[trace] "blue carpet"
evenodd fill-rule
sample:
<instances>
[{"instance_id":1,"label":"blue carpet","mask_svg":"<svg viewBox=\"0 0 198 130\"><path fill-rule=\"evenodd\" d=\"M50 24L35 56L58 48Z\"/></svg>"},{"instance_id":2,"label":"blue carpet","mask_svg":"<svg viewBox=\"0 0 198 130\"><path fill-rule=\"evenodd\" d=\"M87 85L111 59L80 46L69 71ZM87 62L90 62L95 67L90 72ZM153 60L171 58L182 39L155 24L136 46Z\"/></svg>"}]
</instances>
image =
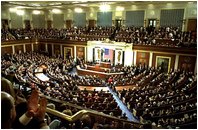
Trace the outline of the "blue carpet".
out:
<instances>
[{"instance_id":1,"label":"blue carpet","mask_svg":"<svg viewBox=\"0 0 198 130\"><path fill-rule=\"evenodd\" d=\"M109 90L110 94L111 93L118 104L118 105L122 111L122 114L126 113L126 115L129 121L131 121L139 123L139 122L132 114L128 109L119 98L115 92L113 92L113 90L109 87L108 86Z\"/></svg>"}]
</instances>

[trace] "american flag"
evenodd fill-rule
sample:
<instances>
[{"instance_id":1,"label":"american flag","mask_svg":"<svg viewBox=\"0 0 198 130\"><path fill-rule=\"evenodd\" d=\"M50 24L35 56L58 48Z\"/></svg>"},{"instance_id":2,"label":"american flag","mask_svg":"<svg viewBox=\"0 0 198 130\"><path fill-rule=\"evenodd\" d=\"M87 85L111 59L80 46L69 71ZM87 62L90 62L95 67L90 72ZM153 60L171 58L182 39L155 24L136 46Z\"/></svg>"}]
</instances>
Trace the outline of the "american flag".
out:
<instances>
[{"instance_id":1,"label":"american flag","mask_svg":"<svg viewBox=\"0 0 198 130\"><path fill-rule=\"evenodd\" d=\"M104 51L104 59L108 59L106 60L110 59L112 63L113 59L113 51L114 50L105 48Z\"/></svg>"}]
</instances>

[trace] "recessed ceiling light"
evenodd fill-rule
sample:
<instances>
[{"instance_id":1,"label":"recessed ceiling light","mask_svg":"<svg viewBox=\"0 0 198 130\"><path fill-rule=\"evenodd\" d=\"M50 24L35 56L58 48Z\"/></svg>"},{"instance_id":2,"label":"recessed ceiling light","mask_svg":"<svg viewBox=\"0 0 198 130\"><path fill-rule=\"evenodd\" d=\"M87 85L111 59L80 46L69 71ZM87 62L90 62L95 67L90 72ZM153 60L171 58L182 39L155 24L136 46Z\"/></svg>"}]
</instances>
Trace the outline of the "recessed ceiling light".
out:
<instances>
[{"instance_id":1,"label":"recessed ceiling light","mask_svg":"<svg viewBox=\"0 0 198 130\"><path fill-rule=\"evenodd\" d=\"M51 3L48 5L61 5L63 3Z\"/></svg>"},{"instance_id":2,"label":"recessed ceiling light","mask_svg":"<svg viewBox=\"0 0 198 130\"><path fill-rule=\"evenodd\" d=\"M132 5L132 9L136 9L138 7L136 5Z\"/></svg>"},{"instance_id":3,"label":"recessed ceiling light","mask_svg":"<svg viewBox=\"0 0 198 130\"><path fill-rule=\"evenodd\" d=\"M110 10L110 5L107 5L106 3L102 3L104 4L100 5L100 10L105 12Z\"/></svg>"},{"instance_id":4,"label":"recessed ceiling light","mask_svg":"<svg viewBox=\"0 0 198 130\"><path fill-rule=\"evenodd\" d=\"M25 3L15 2L8 2L12 4L23 5L27 5Z\"/></svg>"},{"instance_id":5,"label":"recessed ceiling light","mask_svg":"<svg viewBox=\"0 0 198 130\"><path fill-rule=\"evenodd\" d=\"M18 6L16 7L17 9L26 8L24 6Z\"/></svg>"},{"instance_id":6,"label":"recessed ceiling light","mask_svg":"<svg viewBox=\"0 0 198 130\"><path fill-rule=\"evenodd\" d=\"M77 1L72 2L73 4L78 3L80 2Z\"/></svg>"},{"instance_id":7,"label":"recessed ceiling light","mask_svg":"<svg viewBox=\"0 0 198 130\"><path fill-rule=\"evenodd\" d=\"M78 13L82 13L84 11L80 8L75 8L74 11Z\"/></svg>"},{"instance_id":8,"label":"recessed ceiling light","mask_svg":"<svg viewBox=\"0 0 198 130\"><path fill-rule=\"evenodd\" d=\"M171 6L173 4L171 3L167 3L168 6Z\"/></svg>"},{"instance_id":9,"label":"recessed ceiling light","mask_svg":"<svg viewBox=\"0 0 198 130\"><path fill-rule=\"evenodd\" d=\"M89 2L86 0L81 0L81 2Z\"/></svg>"},{"instance_id":10,"label":"recessed ceiling light","mask_svg":"<svg viewBox=\"0 0 198 130\"><path fill-rule=\"evenodd\" d=\"M88 6L88 4L78 4L79 6L83 6L84 7Z\"/></svg>"},{"instance_id":11,"label":"recessed ceiling light","mask_svg":"<svg viewBox=\"0 0 198 130\"><path fill-rule=\"evenodd\" d=\"M12 12L16 12L17 10L17 8L9 8L9 11Z\"/></svg>"},{"instance_id":12,"label":"recessed ceiling light","mask_svg":"<svg viewBox=\"0 0 198 130\"><path fill-rule=\"evenodd\" d=\"M124 7L118 6L116 7L116 11L124 11Z\"/></svg>"},{"instance_id":13,"label":"recessed ceiling light","mask_svg":"<svg viewBox=\"0 0 198 130\"><path fill-rule=\"evenodd\" d=\"M22 10L18 10L16 11L17 15L24 15L24 11Z\"/></svg>"},{"instance_id":14,"label":"recessed ceiling light","mask_svg":"<svg viewBox=\"0 0 198 130\"><path fill-rule=\"evenodd\" d=\"M34 14L38 15L38 14L42 13L38 10L34 10L33 13Z\"/></svg>"},{"instance_id":15,"label":"recessed ceiling light","mask_svg":"<svg viewBox=\"0 0 198 130\"><path fill-rule=\"evenodd\" d=\"M42 6L40 4L36 3L30 5L32 6L36 6L37 7Z\"/></svg>"},{"instance_id":16,"label":"recessed ceiling light","mask_svg":"<svg viewBox=\"0 0 198 130\"><path fill-rule=\"evenodd\" d=\"M60 9L59 9L53 9L52 12L57 14L62 12L61 11Z\"/></svg>"}]
</instances>

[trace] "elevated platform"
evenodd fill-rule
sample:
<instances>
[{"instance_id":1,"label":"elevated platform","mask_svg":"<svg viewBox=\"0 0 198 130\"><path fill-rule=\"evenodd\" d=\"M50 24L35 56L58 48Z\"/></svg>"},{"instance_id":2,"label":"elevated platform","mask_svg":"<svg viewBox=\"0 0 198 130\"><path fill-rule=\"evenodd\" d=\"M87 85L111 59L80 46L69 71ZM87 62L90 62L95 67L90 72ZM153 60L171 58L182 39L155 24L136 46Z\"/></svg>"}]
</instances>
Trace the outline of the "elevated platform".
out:
<instances>
[{"instance_id":1,"label":"elevated platform","mask_svg":"<svg viewBox=\"0 0 198 130\"><path fill-rule=\"evenodd\" d=\"M77 71L78 75L84 76L85 75L90 75L94 76L95 75L103 79L106 79L113 75L123 75L124 73L123 72L117 73L108 73L97 71L85 69L81 69L80 66L75 67L77 68Z\"/></svg>"}]
</instances>

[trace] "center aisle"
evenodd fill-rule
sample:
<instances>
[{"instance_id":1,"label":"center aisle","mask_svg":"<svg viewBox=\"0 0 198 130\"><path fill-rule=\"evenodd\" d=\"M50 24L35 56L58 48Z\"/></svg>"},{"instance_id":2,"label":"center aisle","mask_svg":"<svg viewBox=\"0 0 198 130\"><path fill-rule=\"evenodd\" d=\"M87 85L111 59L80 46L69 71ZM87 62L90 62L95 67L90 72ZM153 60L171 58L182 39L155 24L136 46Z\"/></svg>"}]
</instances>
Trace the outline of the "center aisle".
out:
<instances>
[{"instance_id":1,"label":"center aisle","mask_svg":"<svg viewBox=\"0 0 198 130\"><path fill-rule=\"evenodd\" d=\"M113 96L113 97L122 111L122 115L124 113L126 113L126 115L129 121L131 121L139 123L139 122L132 114L128 109L119 98L115 92L113 92L113 90L111 88L104 84L104 87L100 87L97 89L101 90L101 89L105 90L109 90L109 91ZM69 73L73 74L77 74L76 68L72 68L74 69ZM94 88L93 87L90 87L90 90ZM85 88L82 87L81 89L83 90ZM94 86L95 90L96 88Z\"/></svg>"},{"instance_id":2,"label":"center aisle","mask_svg":"<svg viewBox=\"0 0 198 130\"><path fill-rule=\"evenodd\" d=\"M128 109L119 98L115 92L113 92L113 90L109 87L108 86L109 91L113 96L113 97L116 101L118 104L118 105L122 111L122 115L124 113L126 113L126 115L129 121L131 121L139 123L139 122L132 114Z\"/></svg>"}]
</instances>

